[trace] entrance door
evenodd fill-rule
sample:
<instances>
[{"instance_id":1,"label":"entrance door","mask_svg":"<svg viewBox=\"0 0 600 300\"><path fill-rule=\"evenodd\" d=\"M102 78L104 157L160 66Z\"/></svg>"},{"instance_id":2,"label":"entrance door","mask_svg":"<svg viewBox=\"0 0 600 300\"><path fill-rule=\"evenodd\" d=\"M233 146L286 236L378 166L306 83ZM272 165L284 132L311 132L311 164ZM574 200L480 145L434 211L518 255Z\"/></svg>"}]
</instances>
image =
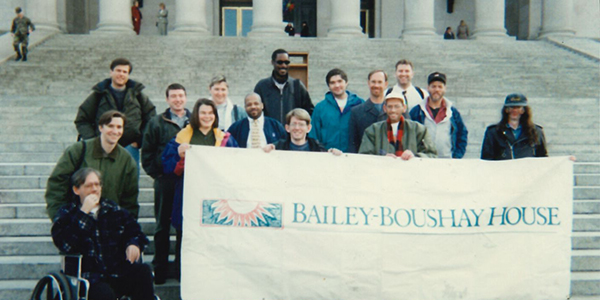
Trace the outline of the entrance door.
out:
<instances>
[{"instance_id":1,"label":"entrance door","mask_svg":"<svg viewBox=\"0 0 600 300\"><path fill-rule=\"evenodd\" d=\"M222 17L221 36L247 36L247 33L251 30L252 22L252 7L222 7Z\"/></svg>"}]
</instances>

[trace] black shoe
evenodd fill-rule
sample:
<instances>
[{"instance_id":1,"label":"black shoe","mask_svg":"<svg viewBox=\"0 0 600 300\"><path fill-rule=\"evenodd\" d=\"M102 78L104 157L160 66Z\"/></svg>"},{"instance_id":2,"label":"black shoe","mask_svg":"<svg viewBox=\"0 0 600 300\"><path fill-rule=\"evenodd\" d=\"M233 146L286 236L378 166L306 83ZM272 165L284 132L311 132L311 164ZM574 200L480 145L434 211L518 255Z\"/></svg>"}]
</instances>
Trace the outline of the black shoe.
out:
<instances>
[{"instance_id":1,"label":"black shoe","mask_svg":"<svg viewBox=\"0 0 600 300\"><path fill-rule=\"evenodd\" d=\"M16 58L15 61L20 61L22 57L20 53L19 53Z\"/></svg>"},{"instance_id":2,"label":"black shoe","mask_svg":"<svg viewBox=\"0 0 600 300\"><path fill-rule=\"evenodd\" d=\"M26 55L24 56L23 57L22 61L27 61L27 56Z\"/></svg>"}]
</instances>

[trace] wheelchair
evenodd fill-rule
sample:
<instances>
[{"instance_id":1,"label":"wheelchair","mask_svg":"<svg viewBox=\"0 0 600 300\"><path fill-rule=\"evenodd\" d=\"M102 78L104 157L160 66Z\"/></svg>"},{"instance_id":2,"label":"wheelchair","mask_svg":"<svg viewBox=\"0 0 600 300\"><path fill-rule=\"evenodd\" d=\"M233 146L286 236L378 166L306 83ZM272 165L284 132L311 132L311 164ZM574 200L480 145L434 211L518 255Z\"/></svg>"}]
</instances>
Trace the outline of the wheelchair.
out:
<instances>
[{"instance_id":1,"label":"wheelchair","mask_svg":"<svg viewBox=\"0 0 600 300\"><path fill-rule=\"evenodd\" d=\"M81 255L71 255L61 254L61 270L58 272L52 272L40 279L37 283L32 293L30 300L88 300L88 293L90 286L89 281L81 276ZM121 296L118 300L130 300L129 296ZM155 295L155 300L160 300L159 296Z\"/></svg>"}]
</instances>

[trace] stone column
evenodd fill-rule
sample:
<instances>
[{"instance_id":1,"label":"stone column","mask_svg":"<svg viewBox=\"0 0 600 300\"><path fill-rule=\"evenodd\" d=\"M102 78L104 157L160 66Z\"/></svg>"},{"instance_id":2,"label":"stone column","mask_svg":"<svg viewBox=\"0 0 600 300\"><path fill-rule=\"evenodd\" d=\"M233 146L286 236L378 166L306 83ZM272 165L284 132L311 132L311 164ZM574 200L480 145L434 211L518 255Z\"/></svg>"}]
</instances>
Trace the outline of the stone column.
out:
<instances>
[{"instance_id":1,"label":"stone column","mask_svg":"<svg viewBox=\"0 0 600 300\"><path fill-rule=\"evenodd\" d=\"M360 24L360 0L330 0L331 6L331 21L328 32L328 37L346 37L350 36L367 37L362 31Z\"/></svg>"},{"instance_id":2,"label":"stone column","mask_svg":"<svg viewBox=\"0 0 600 300\"><path fill-rule=\"evenodd\" d=\"M111 34L134 35L135 33L133 30L131 10L131 5L130 1L116 0L99 0L99 21L97 27L98 28L90 33L95 34Z\"/></svg>"},{"instance_id":3,"label":"stone column","mask_svg":"<svg viewBox=\"0 0 600 300\"><path fill-rule=\"evenodd\" d=\"M247 36L275 36L286 37L286 34L284 30L282 6L281 0L253 0L253 23L251 29Z\"/></svg>"},{"instance_id":4,"label":"stone column","mask_svg":"<svg viewBox=\"0 0 600 300\"><path fill-rule=\"evenodd\" d=\"M543 38L555 36L574 36L574 31L572 28L571 20L573 13L573 0L544 0L542 10L542 28L540 34L540 38Z\"/></svg>"},{"instance_id":5,"label":"stone column","mask_svg":"<svg viewBox=\"0 0 600 300\"><path fill-rule=\"evenodd\" d=\"M24 13L34 24L37 30L41 30L55 32L59 32L59 26L57 20L57 0L28 0L26 9Z\"/></svg>"},{"instance_id":6,"label":"stone column","mask_svg":"<svg viewBox=\"0 0 600 300\"><path fill-rule=\"evenodd\" d=\"M206 0L176 0L175 19L176 19L173 34L186 34L205 35L209 35L206 19Z\"/></svg>"},{"instance_id":7,"label":"stone column","mask_svg":"<svg viewBox=\"0 0 600 300\"><path fill-rule=\"evenodd\" d=\"M473 32L473 38L504 38L508 37L506 28L505 27L505 0L475 0L475 28Z\"/></svg>"},{"instance_id":8,"label":"stone column","mask_svg":"<svg viewBox=\"0 0 600 300\"><path fill-rule=\"evenodd\" d=\"M402 32L402 38L431 38L436 37L434 22L434 0L405 0L404 15L404 28Z\"/></svg>"}]
</instances>

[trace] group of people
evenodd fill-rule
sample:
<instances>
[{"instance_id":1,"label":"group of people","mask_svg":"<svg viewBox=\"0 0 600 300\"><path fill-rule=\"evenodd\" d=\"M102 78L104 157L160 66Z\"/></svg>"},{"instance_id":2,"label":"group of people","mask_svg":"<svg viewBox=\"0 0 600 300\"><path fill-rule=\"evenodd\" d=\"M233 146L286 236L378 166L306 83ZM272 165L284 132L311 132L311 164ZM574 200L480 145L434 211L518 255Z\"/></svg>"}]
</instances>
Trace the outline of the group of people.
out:
<instances>
[{"instance_id":1,"label":"group of people","mask_svg":"<svg viewBox=\"0 0 600 300\"><path fill-rule=\"evenodd\" d=\"M469 35L470 35L468 26L464 20L461 20L459 25L458 28L458 33L456 36L451 27L447 27L444 33L443 38L446 39L456 39L458 36L458 39L468 39Z\"/></svg>"},{"instance_id":2,"label":"group of people","mask_svg":"<svg viewBox=\"0 0 600 300\"><path fill-rule=\"evenodd\" d=\"M310 36L310 32L307 21L303 21L301 26L300 35L302 37L308 37ZM289 22L284 29L284 30L288 35L292 37L296 36L296 30L293 24L294 23Z\"/></svg>"},{"instance_id":3,"label":"group of people","mask_svg":"<svg viewBox=\"0 0 600 300\"><path fill-rule=\"evenodd\" d=\"M131 11L133 28L136 34L139 35L141 28L141 22L143 18L142 11L139 9L143 7L143 1L137 0L133 2L133 5ZM159 10L157 16L156 26L158 29L159 35L167 35L168 17L168 11L164 3L159 3Z\"/></svg>"},{"instance_id":4,"label":"group of people","mask_svg":"<svg viewBox=\"0 0 600 300\"><path fill-rule=\"evenodd\" d=\"M52 235L56 246L63 252L83 254L82 275L91 281L90 295L129 294L135 299L148 299L154 283L163 284L169 272L170 227L177 229L175 266L179 267L182 231L183 181L186 151L193 146L236 147L261 149L266 152L281 150L327 152L337 155L348 153L380 155L407 160L417 157L462 158L466 153L468 131L457 108L445 95L448 77L438 71L429 75L427 89L413 86L414 66L409 60L397 61L395 68L396 84L388 88L388 75L382 70L373 70L368 75L369 96L366 100L347 90L348 76L343 70L335 68L328 72L325 78L329 90L315 107L303 82L289 76L289 53L283 49L277 49L271 54L272 74L257 83L253 91L245 95L243 108L234 104L228 97L228 84L225 76L215 76L207 87L212 97L197 100L191 112L186 108L187 94L184 85L173 83L166 88L165 98L169 108L157 115L154 105L143 92L144 85L130 79L133 66L127 59L119 58L110 63L110 77L95 85L90 96L79 106L75 122L81 140L66 149L49 177L45 196L48 215L53 220ZM547 156L542 128L532 123L531 110L524 95L512 93L506 97L500 122L487 127L480 158L494 160ZM153 279L148 268L141 265L140 256L148 242L136 221L139 212L138 189L140 159L145 172L154 179L155 249Z\"/></svg>"}]
</instances>

